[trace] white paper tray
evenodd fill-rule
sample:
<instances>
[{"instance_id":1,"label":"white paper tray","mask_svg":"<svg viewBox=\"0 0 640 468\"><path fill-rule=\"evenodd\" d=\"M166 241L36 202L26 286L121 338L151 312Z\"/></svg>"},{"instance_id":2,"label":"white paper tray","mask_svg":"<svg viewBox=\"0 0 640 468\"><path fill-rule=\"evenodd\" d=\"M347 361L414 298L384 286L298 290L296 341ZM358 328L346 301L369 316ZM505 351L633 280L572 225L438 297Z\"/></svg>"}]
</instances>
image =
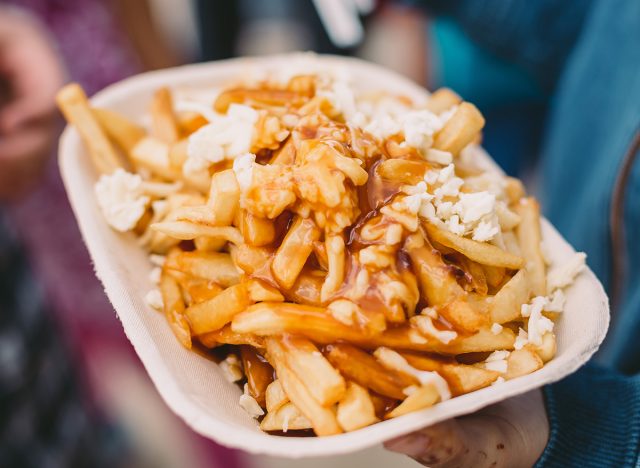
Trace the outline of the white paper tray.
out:
<instances>
[{"instance_id":1,"label":"white paper tray","mask_svg":"<svg viewBox=\"0 0 640 468\"><path fill-rule=\"evenodd\" d=\"M59 163L66 190L99 278L123 325L124 330L161 395L169 407L197 432L223 445L253 453L295 458L343 454L362 449L446 419L473 412L483 407L558 380L572 373L588 360L603 340L609 323L608 301L601 285L589 269L567 291L566 309L556 327L558 348L557 356L541 370L529 375L452 399L427 409L373 425L357 431L329 437L280 437L260 432L257 423L238 406L240 388L226 381L216 364L182 347L174 337L163 315L150 309L143 300L145 293L153 287L148 278L151 267L147 255L137 244L133 235L121 235L110 229L104 221L96 203L93 190L96 174L76 130L68 127L60 140ZM106 88L92 99L93 104L118 111L139 120L147 109L154 90L163 85L178 88L223 86L257 71L282 69L297 61L307 62L303 67L307 70L339 67L348 71L359 87L403 93L417 100L424 100L428 93L413 82L381 67L355 59L326 56L281 55L261 58L244 58L190 66L142 74ZM562 261L570 257L574 250L546 220L543 224L543 235L556 261ZM484 152L478 148L478 158L488 158Z\"/></svg>"}]
</instances>

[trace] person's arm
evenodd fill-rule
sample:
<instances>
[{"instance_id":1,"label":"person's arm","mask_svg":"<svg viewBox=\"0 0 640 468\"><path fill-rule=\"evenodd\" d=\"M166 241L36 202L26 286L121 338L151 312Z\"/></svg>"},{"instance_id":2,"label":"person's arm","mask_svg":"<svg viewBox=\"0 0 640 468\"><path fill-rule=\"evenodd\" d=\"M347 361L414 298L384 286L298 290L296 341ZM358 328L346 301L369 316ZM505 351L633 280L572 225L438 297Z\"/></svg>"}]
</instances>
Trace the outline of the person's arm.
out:
<instances>
[{"instance_id":1,"label":"person's arm","mask_svg":"<svg viewBox=\"0 0 640 468\"><path fill-rule=\"evenodd\" d=\"M543 86L550 87L555 83L574 44L579 35L591 4L591 0L499 0L408 0L408 3L425 8L430 13L437 15L446 15L452 17L475 42L502 58L523 67L540 81Z\"/></svg>"},{"instance_id":2,"label":"person's arm","mask_svg":"<svg viewBox=\"0 0 640 468\"><path fill-rule=\"evenodd\" d=\"M534 392L506 401L473 414L442 423L387 443L388 449L405 454L432 468L457 467L503 467L530 466L537 460L537 467L565 467L600 466L605 467L638 466L640 444L640 376L624 376L591 363L573 375L544 389L547 415L539 392Z\"/></svg>"}]
</instances>

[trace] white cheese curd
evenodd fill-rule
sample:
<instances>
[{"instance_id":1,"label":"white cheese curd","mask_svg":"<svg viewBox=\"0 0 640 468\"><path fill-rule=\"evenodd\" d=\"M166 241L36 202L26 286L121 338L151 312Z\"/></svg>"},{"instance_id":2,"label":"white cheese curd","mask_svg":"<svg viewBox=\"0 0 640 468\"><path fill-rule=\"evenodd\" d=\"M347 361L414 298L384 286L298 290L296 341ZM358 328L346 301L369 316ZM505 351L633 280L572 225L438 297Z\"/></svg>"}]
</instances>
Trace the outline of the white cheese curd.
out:
<instances>
[{"instance_id":1,"label":"white cheese curd","mask_svg":"<svg viewBox=\"0 0 640 468\"><path fill-rule=\"evenodd\" d=\"M166 256L165 255L155 254L149 254L149 259L152 264L156 266L161 267L163 266L166 260Z\"/></svg>"},{"instance_id":2,"label":"white cheese curd","mask_svg":"<svg viewBox=\"0 0 640 468\"><path fill-rule=\"evenodd\" d=\"M582 252L576 253L568 260L559 265L553 267L549 272L547 278L547 284L548 290L552 291L559 288L563 288L571 284L577 276L579 274L585 269L586 263L586 254Z\"/></svg>"},{"instance_id":3,"label":"white cheese curd","mask_svg":"<svg viewBox=\"0 0 640 468\"><path fill-rule=\"evenodd\" d=\"M219 366L226 380L232 383L236 382L242 379L244 376L241 362L235 354L229 354L224 360L219 363Z\"/></svg>"},{"instance_id":4,"label":"white cheese curd","mask_svg":"<svg viewBox=\"0 0 640 468\"><path fill-rule=\"evenodd\" d=\"M495 238L500 232L500 228L497 222L480 221L477 226L473 229L472 239L479 242L486 242L491 240Z\"/></svg>"},{"instance_id":5,"label":"white cheese curd","mask_svg":"<svg viewBox=\"0 0 640 468\"><path fill-rule=\"evenodd\" d=\"M151 271L149 275L149 278L151 282L155 284L159 284L160 282L162 270L160 267L154 267Z\"/></svg>"},{"instance_id":6,"label":"white cheese curd","mask_svg":"<svg viewBox=\"0 0 640 468\"><path fill-rule=\"evenodd\" d=\"M215 118L208 124L202 127L189 136L187 151L187 159L184 164L183 171L187 174L197 173L215 163L228 159L233 159L240 155L249 152L254 133L254 126L258 118L258 112L249 106L237 104L231 104L226 115L216 114Z\"/></svg>"},{"instance_id":7,"label":"white cheese curd","mask_svg":"<svg viewBox=\"0 0 640 468\"><path fill-rule=\"evenodd\" d=\"M244 387L244 391L239 400L239 404L252 418L256 419L264 414L264 410L260 406L256 400L249 394L248 389L248 384L245 383Z\"/></svg>"},{"instance_id":8,"label":"white cheese curd","mask_svg":"<svg viewBox=\"0 0 640 468\"><path fill-rule=\"evenodd\" d=\"M501 324L497 323L493 323L491 327L491 330L492 334L497 335L501 333L503 329L503 327Z\"/></svg>"},{"instance_id":9,"label":"white cheese curd","mask_svg":"<svg viewBox=\"0 0 640 468\"><path fill-rule=\"evenodd\" d=\"M469 193L459 193L459 200L454 206L454 212L460 215L461 221L464 223L472 223L478 221L484 216L492 214L495 209L495 196L484 190L483 192Z\"/></svg>"},{"instance_id":10,"label":"white cheese curd","mask_svg":"<svg viewBox=\"0 0 640 468\"><path fill-rule=\"evenodd\" d=\"M322 97L326 98L337 112L341 113L347 122L351 121L358 114L357 110L355 97L353 92L346 80L336 80L327 88L317 90L316 95ZM362 119L358 115L357 120Z\"/></svg>"},{"instance_id":11,"label":"white cheese curd","mask_svg":"<svg viewBox=\"0 0 640 468\"><path fill-rule=\"evenodd\" d=\"M522 317L526 318L530 317L534 313L541 313L545 306L546 306L547 300L544 296L535 296L529 304L521 304L521 313Z\"/></svg>"},{"instance_id":12,"label":"white cheese curd","mask_svg":"<svg viewBox=\"0 0 640 468\"><path fill-rule=\"evenodd\" d=\"M484 365L485 369L495 371L501 373L506 373L508 368L508 364L507 359L511 353L508 351L495 351L486 358Z\"/></svg>"},{"instance_id":13,"label":"white cheese curd","mask_svg":"<svg viewBox=\"0 0 640 468\"><path fill-rule=\"evenodd\" d=\"M128 173L122 169L118 169L110 175L102 175L94 187L98 203L108 224L118 231L123 232L133 229L145 212L150 199L142 192L142 179L139 175Z\"/></svg>"},{"instance_id":14,"label":"white cheese curd","mask_svg":"<svg viewBox=\"0 0 640 468\"><path fill-rule=\"evenodd\" d=\"M419 370L410 365L399 353L388 348L380 347L374 351L374 356L386 367L414 376L423 386L429 384L434 385L440 396L442 402L451 398L451 393L447 383L436 371L425 371Z\"/></svg>"},{"instance_id":15,"label":"white cheese curd","mask_svg":"<svg viewBox=\"0 0 640 468\"><path fill-rule=\"evenodd\" d=\"M416 325L421 333L426 336L430 336L436 338L442 343L447 344L453 340L458 336L455 331L447 330L441 330L437 329L433 323L432 318L426 315L422 315L413 317L412 320Z\"/></svg>"},{"instance_id":16,"label":"white cheese curd","mask_svg":"<svg viewBox=\"0 0 640 468\"><path fill-rule=\"evenodd\" d=\"M542 315L543 308L546 303L546 298L543 298L545 302L540 306L534 303L530 309L530 314L527 327L528 339L529 342L537 346L542 346L542 336L547 332L551 332L554 327L554 322ZM534 301L539 298L537 296Z\"/></svg>"},{"instance_id":17,"label":"white cheese curd","mask_svg":"<svg viewBox=\"0 0 640 468\"><path fill-rule=\"evenodd\" d=\"M151 307L157 310L162 310L164 306L162 297L161 292L157 289L152 289L145 295L144 299L147 304Z\"/></svg>"},{"instance_id":18,"label":"white cheese curd","mask_svg":"<svg viewBox=\"0 0 640 468\"><path fill-rule=\"evenodd\" d=\"M251 186L253 166L255 163L256 155L251 153L246 153L235 158L233 164L233 170L236 176L237 181L241 191L245 191Z\"/></svg>"},{"instance_id":19,"label":"white cheese curd","mask_svg":"<svg viewBox=\"0 0 640 468\"><path fill-rule=\"evenodd\" d=\"M525 345L529 343L528 338L528 333L524 330L525 329L519 328L518 335L515 340L514 345L514 349L518 350L522 349Z\"/></svg>"}]
</instances>

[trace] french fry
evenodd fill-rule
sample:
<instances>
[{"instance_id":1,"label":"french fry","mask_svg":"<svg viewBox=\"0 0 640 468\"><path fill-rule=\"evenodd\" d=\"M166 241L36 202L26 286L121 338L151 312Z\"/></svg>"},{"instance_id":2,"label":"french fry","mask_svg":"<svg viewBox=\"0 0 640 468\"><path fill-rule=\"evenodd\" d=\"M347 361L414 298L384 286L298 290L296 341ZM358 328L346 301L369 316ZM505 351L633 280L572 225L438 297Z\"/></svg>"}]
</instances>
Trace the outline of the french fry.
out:
<instances>
[{"instance_id":1,"label":"french fry","mask_svg":"<svg viewBox=\"0 0 640 468\"><path fill-rule=\"evenodd\" d=\"M160 140L150 137L144 137L136 143L129 154L132 161L137 167L146 169L150 171L161 178L173 181L179 180L183 177L180 170L172 166L169 156L170 149L169 145Z\"/></svg>"},{"instance_id":2,"label":"french fry","mask_svg":"<svg viewBox=\"0 0 640 468\"><path fill-rule=\"evenodd\" d=\"M546 295L546 266L540 249L541 237L539 206L536 200L532 198L525 198L516 206L516 210L521 217L521 221L516 230L522 255L526 262L526 266L527 274L531 290L534 296Z\"/></svg>"},{"instance_id":3,"label":"french fry","mask_svg":"<svg viewBox=\"0 0 640 468\"><path fill-rule=\"evenodd\" d=\"M297 218L293 223L277 251L272 263L271 268L274 277L284 289L290 289L294 284L304 265L312 251L313 247L313 242L319 239L320 235L320 231L311 219Z\"/></svg>"},{"instance_id":4,"label":"french fry","mask_svg":"<svg viewBox=\"0 0 640 468\"><path fill-rule=\"evenodd\" d=\"M273 220L257 217L245 210L240 210L238 214L238 227L246 243L252 246L260 247L268 245L274 242L275 238L275 226Z\"/></svg>"},{"instance_id":5,"label":"french fry","mask_svg":"<svg viewBox=\"0 0 640 468\"><path fill-rule=\"evenodd\" d=\"M326 276L317 270L308 270L303 269L290 290L284 292L286 300L306 305L315 306L321 306L321 301L320 292Z\"/></svg>"},{"instance_id":6,"label":"french fry","mask_svg":"<svg viewBox=\"0 0 640 468\"><path fill-rule=\"evenodd\" d=\"M513 348L515 337L512 331L505 327L499 334L495 335L488 329L484 328L471 336L459 337L446 344L434 338L424 337L409 327L396 327L376 335L370 335L341 323L328 314L326 309L289 303L272 303L264 302L251 306L235 316L232 322L232 330L237 333L251 333L261 336L272 336L286 333L303 336L320 344L329 344L342 341L358 345L366 349L374 349L380 346L384 346L395 349L434 352L449 355L474 352L490 351Z\"/></svg>"},{"instance_id":7,"label":"french fry","mask_svg":"<svg viewBox=\"0 0 640 468\"><path fill-rule=\"evenodd\" d=\"M196 250L204 252L218 252L223 249L226 245L227 241L223 238L205 237L197 237L193 239Z\"/></svg>"},{"instance_id":8,"label":"french fry","mask_svg":"<svg viewBox=\"0 0 640 468\"><path fill-rule=\"evenodd\" d=\"M190 298L189 305L211 299L221 292L224 289L212 281L190 278L181 285L186 294Z\"/></svg>"},{"instance_id":9,"label":"french fry","mask_svg":"<svg viewBox=\"0 0 640 468\"><path fill-rule=\"evenodd\" d=\"M240 189L233 170L229 169L215 173L212 178L209 197L207 205L210 210L214 225L219 226L231 226L239 206L240 193Z\"/></svg>"},{"instance_id":10,"label":"french fry","mask_svg":"<svg viewBox=\"0 0 640 468\"><path fill-rule=\"evenodd\" d=\"M430 238L444 245L461 253L472 260L485 265L515 269L521 269L524 265L524 260L521 258L490 244L475 241L458 235L429 223L423 223Z\"/></svg>"},{"instance_id":11,"label":"french fry","mask_svg":"<svg viewBox=\"0 0 640 468\"><path fill-rule=\"evenodd\" d=\"M81 87L76 83L70 83L62 88L56 95L57 104L67 121L77 129L87 147L94 166L99 173L109 174L119 168L123 167L122 163L103 129L92 113L87 97Z\"/></svg>"},{"instance_id":12,"label":"french fry","mask_svg":"<svg viewBox=\"0 0 640 468\"><path fill-rule=\"evenodd\" d=\"M245 345L240 347L240 352L244 371L246 376L249 393L258 403L262 408L266 408L266 392L267 388L273 381L273 369L270 364L259 355L253 347Z\"/></svg>"},{"instance_id":13,"label":"french fry","mask_svg":"<svg viewBox=\"0 0 640 468\"><path fill-rule=\"evenodd\" d=\"M117 146L127 155L140 140L146 136L146 132L144 128L134 123L119 113L108 109L98 108L92 108L92 113L109 138L114 141Z\"/></svg>"},{"instance_id":14,"label":"french fry","mask_svg":"<svg viewBox=\"0 0 640 468\"><path fill-rule=\"evenodd\" d=\"M293 403L288 402L273 411L269 411L261 422L260 427L263 431L281 431L286 433L289 430L298 430L311 429L312 427L311 423Z\"/></svg>"},{"instance_id":15,"label":"french fry","mask_svg":"<svg viewBox=\"0 0 640 468\"><path fill-rule=\"evenodd\" d=\"M555 355L557 350L557 346L555 334L551 332L547 332L542 337L542 345L535 348L536 352L543 362L546 363L550 361Z\"/></svg>"},{"instance_id":16,"label":"french fry","mask_svg":"<svg viewBox=\"0 0 640 468\"><path fill-rule=\"evenodd\" d=\"M385 419L389 419L401 416L422 409L430 407L438 401L440 397L438 392L434 385L428 384L418 388L405 399L401 404L385 415Z\"/></svg>"},{"instance_id":17,"label":"french fry","mask_svg":"<svg viewBox=\"0 0 640 468\"><path fill-rule=\"evenodd\" d=\"M519 319L521 316L521 305L527 303L530 297L530 289L528 279L528 273L524 270L520 270L502 287L494 297L489 306L492 323L504 323Z\"/></svg>"},{"instance_id":18,"label":"french fry","mask_svg":"<svg viewBox=\"0 0 640 468\"><path fill-rule=\"evenodd\" d=\"M227 325L216 331L203 334L198 336L197 338L206 348L213 348L217 346L226 344L231 345L248 345L258 349L264 349L265 347L263 337L259 337L253 334L243 334L232 332L230 325Z\"/></svg>"},{"instance_id":19,"label":"french fry","mask_svg":"<svg viewBox=\"0 0 640 468\"><path fill-rule=\"evenodd\" d=\"M397 399L404 399L406 396L402 390L408 387L419 383L416 379L407 375L387 370L372 356L359 348L345 343L337 343L328 346L326 350L326 356L330 363L338 369L345 377L362 386L370 389L378 394Z\"/></svg>"},{"instance_id":20,"label":"french fry","mask_svg":"<svg viewBox=\"0 0 640 468\"><path fill-rule=\"evenodd\" d=\"M509 380L520 376L529 374L543 367L543 361L538 355L533 347L527 346L519 350L515 350L510 353L507 359L507 372L504 376L505 380Z\"/></svg>"},{"instance_id":21,"label":"french fry","mask_svg":"<svg viewBox=\"0 0 640 468\"><path fill-rule=\"evenodd\" d=\"M245 284L240 283L226 289L222 292L211 299L191 306L186 310L186 316L191 326L191 329L194 335L199 335L218 330L230 322L236 314L242 311L249 306L250 302L247 290Z\"/></svg>"},{"instance_id":22,"label":"french fry","mask_svg":"<svg viewBox=\"0 0 640 468\"><path fill-rule=\"evenodd\" d=\"M201 237L209 237L223 240L237 244L243 243L242 235L237 229L229 226L220 227L201 225L186 221L168 221L157 223L151 225L151 229L165 234L176 239L187 240L192 240Z\"/></svg>"},{"instance_id":23,"label":"french fry","mask_svg":"<svg viewBox=\"0 0 640 468\"><path fill-rule=\"evenodd\" d=\"M164 270L161 275L160 288L162 296L164 313L171 328L178 341L187 349L191 349L192 345L191 336L191 331L188 322L185 317L185 305L180 287L175 279Z\"/></svg>"},{"instance_id":24,"label":"french fry","mask_svg":"<svg viewBox=\"0 0 640 468\"><path fill-rule=\"evenodd\" d=\"M170 145L168 154L169 160L169 164L172 169L177 172L181 172L182 168L188 157L188 139L182 139L177 142Z\"/></svg>"},{"instance_id":25,"label":"french fry","mask_svg":"<svg viewBox=\"0 0 640 468\"><path fill-rule=\"evenodd\" d=\"M485 273L485 277L490 291L495 291L501 288L509 277L505 268L483 265L483 269Z\"/></svg>"},{"instance_id":26,"label":"french fry","mask_svg":"<svg viewBox=\"0 0 640 468\"><path fill-rule=\"evenodd\" d=\"M189 135L193 133L203 126L207 124L208 120L201 115L200 113L196 112L180 112L176 114L176 119L178 123L180 129L180 133L184 135Z\"/></svg>"},{"instance_id":27,"label":"french fry","mask_svg":"<svg viewBox=\"0 0 640 468\"><path fill-rule=\"evenodd\" d=\"M257 279L251 279L247 281L247 286L250 298L252 302L279 302L284 301L284 298L278 289L268 284L264 281Z\"/></svg>"},{"instance_id":28,"label":"french fry","mask_svg":"<svg viewBox=\"0 0 640 468\"><path fill-rule=\"evenodd\" d=\"M425 161L420 161L404 159L387 159L380 163L376 168L376 172L382 179L386 179L401 184L413 185L423 180L425 173L433 167Z\"/></svg>"},{"instance_id":29,"label":"french fry","mask_svg":"<svg viewBox=\"0 0 640 468\"><path fill-rule=\"evenodd\" d=\"M338 434L342 432L335 415L332 410L319 404L300 380L290 369L286 363L285 352L282 348L280 342L274 338L268 338L266 341L268 356L270 361L276 370L279 379L286 394L291 401L310 422L315 432L319 436Z\"/></svg>"},{"instance_id":30,"label":"french fry","mask_svg":"<svg viewBox=\"0 0 640 468\"><path fill-rule=\"evenodd\" d=\"M288 366L305 386L311 395L323 406L331 406L342 398L346 389L344 380L338 371L333 368L312 342L304 338L285 335L280 342L280 347L283 352L283 356Z\"/></svg>"},{"instance_id":31,"label":"french fry","mask_svg":"<svg viewBox=\"0 0 640 468\"><path fill-rule=\"evenodd\" d=\"M344 239L340 236L332 236L327 238L325 242L328 262L328 273L322 286L320 297L322 302L326 302L330 297L333 294L339 289L343 282L345 273L345 248Z\"/></svg>"},{"instance_id":32,"label":"french fry","mask_svg":"<svg viewBox=\"0 0 640 468\"><path fill-rule=\"evenodd\" d=\"M455 156L466 146L473 141L484 126L485 122L484 118L477 108L473 104L466 102L462 102L458 107L453 115L439 132L436 133L434 140L433 147L440 150L449 152Z\"/></svg>"},{"instance_id":33,"label":"french fry","mask_svg":"<svg viewBox=\"0 0 640 468\"><path fill-rule=\"evenodd\" d=\"M346 431L353 431L372 424L378 421L373 403L369 394L366 389L352 382L350 382L342 399L338 402L337 413L337 420L341 427Z\"/></svg>"},{"instance_id":34,"label":"french fry","mask_svg":"<svg viewBox=\"0 0 640 468\"><path fill-rule=\"evenodd\" d=\"M436 114L440 114L450 109L454 106L460 104L462 101L461 97L459 96L449 88L442 87L432 93L426 104L427 109Z\"/></svg>"},{"instance_id":35,"label":"french fry","mask_svg":"<svg viewBox=\"0 0 640 468\"><path fill-rule=\"evenodd\" d=\"M240 281L240 275L229 254L225 253L195 251L189 252L181 251L176 255L168 257L165 264L167 268L181 271L197 277L213 281L223 287L227 287L236 284Z\"/></svg>"},{"instance_id":36,"label":"french fry","mask_svg":"<svg viewBox=\"0 0 640 468\"><path fill-rule=\"evenodd\" d=\"M159 88L154 94L151 104L150 112L151 114L151 134L156 138L168 144L176 143L180 137L180 129L179 124L174 113L171 93L168 88Z\"/></svg>"},{"instance_id":37,"label":"french fry","mask_svg":"<svg viewBox=\"0 0 640 468\"><path fill-rule=\"evenodd\" d=\"M451 359L443 358L437 358L409 353L400 353L411 366L417 369L425 371L434 371L441 375L447 382L451 391L454 396L471 392L488 386L500 376L498 372L468 365L460 364Z\"/></svg>"},{"instance_id":38,"label":"french fry","mask_svg":"<svg viewBox=\"0 0 640 468\"><path fill-rule=\"evenodd\" d=\"M463 269L471 278L470 288L481 296L486 296L488 293L488 287L486 275L484 268L480 264L461 255L457 260L461 265Z\"/></svg>"}]
</instances>

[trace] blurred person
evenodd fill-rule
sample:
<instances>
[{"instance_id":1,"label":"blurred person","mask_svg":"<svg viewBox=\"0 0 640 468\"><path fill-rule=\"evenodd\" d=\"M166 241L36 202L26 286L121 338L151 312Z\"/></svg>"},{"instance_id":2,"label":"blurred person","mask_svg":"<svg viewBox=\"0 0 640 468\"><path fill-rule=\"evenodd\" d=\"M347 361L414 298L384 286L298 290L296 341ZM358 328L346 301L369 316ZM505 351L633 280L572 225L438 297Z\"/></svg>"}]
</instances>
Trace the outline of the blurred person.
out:
<instances>
[{"instance_id":1,"label":"blurred person","mask_svg":"<svg viewBox=\"0 0 640 468\"><path fill-rule=\"evenodd\" d=\"M61 126L55 117L54 95L64 80L61 63L64 59L69 77L80 82L92 94L109 84L146 69L173 65L179 62L154 24L146 1L102 0L14 0L1 3L0 85L0 466L119 466L122 458L128 466L237 466L236 454L196 435L166 408L138 361L95 275L66 197L52 151ZM103 422L106 416L114 425Z\"/></svg>"},{"instance_id":2,"label":"blurred person","mask_svg":"<svg viewBox=\"0 0 640 468\"><path fill-rule=\"evenodd\" d=\"M545 214L577 250L586 251L590 265L611 297L612 324L609 335L597 357L574 375L541 391L537 390L469 415L432 426L387 443L387 449L406 454L429 467L450 467L589 466L638 466L640 442L640 342L636 339L640 331L640 141L640 1L573 0L569 1L543 0L536 2L509 0L497 3L486 0L458 1L417 0L411 3L425 7L429 13L449 15L480 46L526 71L549 96L550 107L541 148L539 190Z\"/></svg>"},{"instance_id":3,"label":"blurred person","mask_svg":"<svg viewBox=\"0 0 640 468\"><path fill-rule=\"evenodd\" d=\"M96 466L121 466L126 457L126 447L118 435L89 407L80 390L79 381L65 347L50 318L50 313L13 231L0 210L0 466L31 467ZM55 93L65 80L64 68L48 34L41 25L21 10L0 5L0 81L3 93L0 109L0 204L17 197L36 182L56 137L58 124L54 103Z\"/></svg>"}]
</instances>

